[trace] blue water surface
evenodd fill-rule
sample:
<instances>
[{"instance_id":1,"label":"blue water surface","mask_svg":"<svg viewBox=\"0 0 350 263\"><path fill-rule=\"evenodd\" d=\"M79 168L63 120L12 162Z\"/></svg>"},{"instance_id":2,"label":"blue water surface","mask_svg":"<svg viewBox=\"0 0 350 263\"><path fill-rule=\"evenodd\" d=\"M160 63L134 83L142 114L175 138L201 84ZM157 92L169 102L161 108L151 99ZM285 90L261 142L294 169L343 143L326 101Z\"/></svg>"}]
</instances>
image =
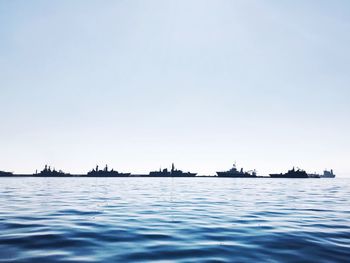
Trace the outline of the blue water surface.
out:
<instances>
[{"instance_id":1,"label":"blue water surface","mask_svg":"<svg viewBox=\"0 0 350 263\"><path fill-rule=\"evenodd\" d=\"M350 179L279 179L257 178L249 179L233 178L0 178L0 262L153 262L157 261L170 262L350 262Z\"/></svg>"}]
</instances>

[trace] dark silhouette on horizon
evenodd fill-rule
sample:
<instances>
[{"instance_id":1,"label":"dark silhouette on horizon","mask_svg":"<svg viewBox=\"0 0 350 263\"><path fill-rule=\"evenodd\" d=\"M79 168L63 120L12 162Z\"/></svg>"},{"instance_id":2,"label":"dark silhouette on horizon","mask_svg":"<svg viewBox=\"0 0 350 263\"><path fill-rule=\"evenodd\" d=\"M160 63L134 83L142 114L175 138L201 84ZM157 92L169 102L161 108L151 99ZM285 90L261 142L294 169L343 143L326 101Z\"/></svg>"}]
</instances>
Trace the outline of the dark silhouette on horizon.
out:
<instances>
[{"instance_id":1,"label":"dark silhouette on horizon","mask_svg":"<svg viewBox=\"0 0 350 263\"><path fill-rule=\"evenodd\" d=\"M158 171L151 171L148 176L153 177L194 177L198 174L196 173L186 172L186 173L180 170L175 169L174 163L172 163L172 167L170 171L169 172L167 168L162 170L161 169Z\"/></svg>"},{"instance_id":2,"label":"dark silhouette on horizon","mask_svg":"<svg viewBox=\"0 0 350 263\"><path fill-rule=\"evenodd\" d=\"M308 174L305 171L298 168L296 170L293 166L293 169L289 170L288 172L283 174L284 173L276 174L270 174L270 177L273 178L310 178Z\"/></svg>"},{"instance_id":3,"label":"dark silhouette on horizon","mask_svg":"<svg viewBox=\"0 0 350 263\"><path fill-rule=\"evenodd\" d=\"M13 173L11 172L0 171L0 177L3 176L7 177L8 176L13 176Z\"/></svg>"},{"instance_id":4,"label":"dark silhouette on horizon","mask_svg":"<svg viewBox=\"0 0 350 263\"><path fill-rule=\"evenodd\" d=\"M325 170L324 171L323 175L319 176L322 178L335 178L336 175L333 173L333 169L329 170L331 171Z\"/></svg>"},{"instance_id":5,"label":"dark silhouette on horizon","mask_svg":"<svg viewBox=\"0 0 350 263\"><path fill-rule=\"evenodd\" d=\"M70 176L72 175L68 173L64 173L62 170L56 171L55 168L51 169L51 167L47 165L45 165L44 169L38 173L37 174L37 170L35 175L41 177L51 177L66 176Z\"/></svg>"},{"instance_id":6,"label":"dark silhouette on horizon","mask_svg":"<svg viewBox=\"0 0 350 263\"><path fill-rule=\"evenodd\" d=\"M312 173L308 174L310 178L335 178L336 175L334 174L332 168L330 171L326 170L324 170L323 174Z\"/></svg>"},{"instance_id":7,"label":"dark silhouette on horizon","mask_svg":"<svg viewBox=\"0 0 350 263\"><path fill-rule=\"evenodd\" d=\"M99 166L97 165L96 164L96 168L91 170L87 174L88 177L127 177L131 175L131 173L120 173L117 171L112 170L114 169L108 170L107 164L103 170L99 170Z\"/></svg>"},{"instance_id":8,"label":"dark silhouette on horizon","mask_svg":"<svg viewBox=\"0 0 350 263\"><path fill-rule=\"evenodd\" d=\"M197 173L188 172L184 172L181 170L176 169L174 163L172 164L170 172L167 168L163 169L160 168L159 171L152 171L147 174L141 174L121 173L113 169L109 170L107 164L104 169L99 169L98 165L87 173L85 174L76 174L66 173L61 170L56 170L55 168L51 168L51 166L45 165L44 169L38 173L38 169L34 174L15 174L11 172L0 171L0 177L191 177L234 178L335 178L336 176L332 170L324 170L323 174L311 173L307 173L303 170L298 168L296 170L294 167L286 173L273 174L269 174L269 176L257 176L256 170L244 171L242 167L239 171L234 163L233 168L227 171L217 172L217 176L205 176L201 175L197 176Z\"/></svg>"},{"instance_id":9,"label":"dark silhouette on horizon","mask_svg":"<svg viewBox=\"0 0 350 263\"><path fill-rule=\"evenodd\" d=\"M239 171L236 167L236 164L234 164L232 168L230 170L221 172L217 172L217 176L220 177L227 177L244 178L250 178L257 177L256 170L250 171L245 172L242 167Z\"/></svg>"}]
</instances>

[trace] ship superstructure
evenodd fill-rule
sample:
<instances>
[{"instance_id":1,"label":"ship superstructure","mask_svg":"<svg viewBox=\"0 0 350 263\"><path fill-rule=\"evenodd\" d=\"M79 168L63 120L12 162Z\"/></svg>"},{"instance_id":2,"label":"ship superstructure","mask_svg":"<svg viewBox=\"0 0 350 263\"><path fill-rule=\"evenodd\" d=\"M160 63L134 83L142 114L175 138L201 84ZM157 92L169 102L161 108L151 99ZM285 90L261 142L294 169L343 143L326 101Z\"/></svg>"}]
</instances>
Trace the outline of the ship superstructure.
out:
<instances>
[{"instance_id":1,"label":"ship superstructure","mask_svg":"<svg viewBox=\"0 0 350 263\"><path fill-rule=\"evenodd\" d=\"M323 175L319 176L322 178L335 178L336 175L334 174L332 168L330 171L326 170L325 169Z\"/></svg>"}]
</instances>

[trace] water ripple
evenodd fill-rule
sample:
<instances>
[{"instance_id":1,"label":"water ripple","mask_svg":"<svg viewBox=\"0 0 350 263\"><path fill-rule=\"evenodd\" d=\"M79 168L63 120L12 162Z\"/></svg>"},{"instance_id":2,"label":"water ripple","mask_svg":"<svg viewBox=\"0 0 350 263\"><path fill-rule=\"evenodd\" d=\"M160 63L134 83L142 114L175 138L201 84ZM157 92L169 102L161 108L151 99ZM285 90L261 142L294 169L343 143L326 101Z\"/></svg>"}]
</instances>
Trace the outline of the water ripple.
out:
<instances>
[{"instance_id":1,"label":"water ripple","mask_svg":"<svg viewBox=\"0 0 350 263\"><path fill-rule=\"evenodd\" d=\"M0 262L134 262L165 261L190 262L347 262L350 257L350 181L345 179L325 180L276 180L270 179L258 180L206 178L16 178L0 178Z\"/></svg>"}]
</instances>

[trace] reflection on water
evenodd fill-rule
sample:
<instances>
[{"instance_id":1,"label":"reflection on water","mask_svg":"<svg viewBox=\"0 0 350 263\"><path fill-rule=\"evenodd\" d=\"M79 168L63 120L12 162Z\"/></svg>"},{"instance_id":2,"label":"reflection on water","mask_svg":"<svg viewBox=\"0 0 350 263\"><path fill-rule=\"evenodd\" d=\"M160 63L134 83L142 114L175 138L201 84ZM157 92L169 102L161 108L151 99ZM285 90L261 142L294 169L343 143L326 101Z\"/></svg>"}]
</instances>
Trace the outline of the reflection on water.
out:
<instances>
[{"instance_id":1,"label":"reflection on water","mask_svg":"<svg viewBox=\"0 0 350 263\"><path fill-rule=\"evenodd\" d=\"M350 255L350 179L288 179L172 178L0 178L0 261L5 262L16 260L22 262L68 262L76 261L87 262L171 261L184 262L212 261L237 262L348 262Z\"/></svg>"}]
</instances>

